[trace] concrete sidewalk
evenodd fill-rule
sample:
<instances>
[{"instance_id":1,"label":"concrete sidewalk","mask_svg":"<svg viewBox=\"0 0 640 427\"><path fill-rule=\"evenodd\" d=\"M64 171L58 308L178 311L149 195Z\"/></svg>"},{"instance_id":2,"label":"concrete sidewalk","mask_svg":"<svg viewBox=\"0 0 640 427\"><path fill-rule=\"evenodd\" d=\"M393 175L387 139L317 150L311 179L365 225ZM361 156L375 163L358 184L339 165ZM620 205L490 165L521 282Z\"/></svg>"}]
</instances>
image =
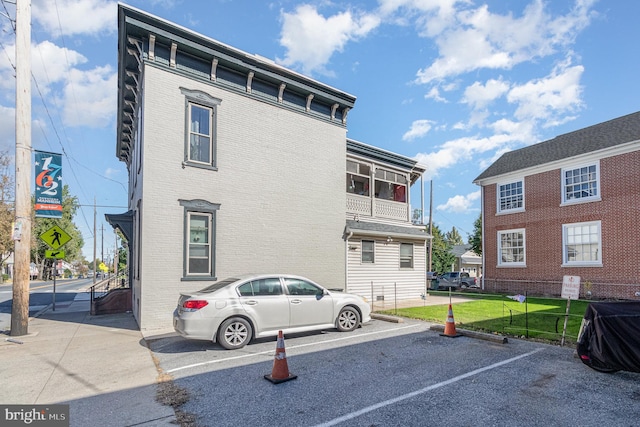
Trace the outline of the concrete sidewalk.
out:
<instances>
[{"instance_id":1,"label":"concrete sidewalk","mask_svg":"<svg viewBox=\"0 0 640 427\"><path fill-rule=\"evenodd\" d=\"M70 405L70 425L81 427L93 425L106 426L177 426L173 407L160 405L156 400L158 372L151 353L131 313L95 316L89 315L89 299L87 294L78 294L74 301L56 304L55 313L50 306L29 320L28 335L15 337L0 333L0 403L25 405L63 403Z\"/></svg>"}]
</instances>

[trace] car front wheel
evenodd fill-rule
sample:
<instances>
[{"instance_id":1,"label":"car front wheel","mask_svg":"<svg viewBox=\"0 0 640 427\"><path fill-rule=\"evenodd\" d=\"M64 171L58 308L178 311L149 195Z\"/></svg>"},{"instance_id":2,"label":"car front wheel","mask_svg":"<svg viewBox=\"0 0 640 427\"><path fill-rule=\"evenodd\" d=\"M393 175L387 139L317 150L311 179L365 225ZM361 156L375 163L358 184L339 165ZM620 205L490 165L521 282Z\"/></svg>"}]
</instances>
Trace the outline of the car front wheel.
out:
<instances>
[{"instance_id":1,"label":"car front wheel","mask_svg":"<svg viewBox=\"0 0 640 427\"><path fill-rule=\"evenodd\" d=\"M337 329L341 332L349 332L354 330L360 323L360 316L357 310L351 307L344 307L340 312L337 319Z\"/></svg>"},{"instance_id":2,"label":"car front wheel","mask_svg":"<svg viewBox=\"0 0 640 427\"><path fill-rule=\"evenodd\" d=\"M249 322L242 318L230 318L223 322L218 331L217 341L223 348L231 350L244 347L250 340L252 336L252 328Z\"/></svg>"}]
</instances>

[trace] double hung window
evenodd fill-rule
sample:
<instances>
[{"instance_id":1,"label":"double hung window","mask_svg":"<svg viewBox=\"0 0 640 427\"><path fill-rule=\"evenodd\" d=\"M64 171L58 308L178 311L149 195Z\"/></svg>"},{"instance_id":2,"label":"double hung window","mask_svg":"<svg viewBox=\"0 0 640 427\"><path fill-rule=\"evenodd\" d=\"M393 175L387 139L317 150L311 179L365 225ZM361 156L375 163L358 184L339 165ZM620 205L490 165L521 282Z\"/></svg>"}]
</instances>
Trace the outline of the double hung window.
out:
<instances>
[{"instance_id":1,"label":"double hung window","mask_svg":"<svg viewBox=\"0 0 640 427\"><path fill-rule=\"evenodd\" d=\"M562 187L562 192L563 202L567 203L587 201L600 200L599 181L599 165L597 163L574 168L562 169L562 176L563 180Z\"/></svg>"},{"instance_id":2,"label":"double hung window","mask_svg":"<svg viewBox=\"0 0 640 427\"><path fill-rule=\"evenodd\" d=\"M186 107L186 128L184 165L215 169L217 167L216 148L216 125L217 107L222 102L201 91L180 88L185 97Z\"/></svg>"},{"instance_id":3,"label":"double hung window","mask_svg":"<svg viewBox=\"0 0 640 427\"><path fill-rule=\"evenodd\" d=\"M220 205L211 203L201 200L180 200L180 204L184 207L185 211L184 253L183 272L183 280L208 280L215 277L215 217Z\"/></svg>"},{"instance_id":4,"label":"double hung window","mask_svg":"<svg viewBox=\"0 0 640 427\"><path fill-rule=\"evenodd\" d=\"M414 250L413 244L407 243L400 243L400 268L413 268L414 253L413 248Z\"/></svg>"},{"instance_id":5,"label":"double hung window","mask_svg":"<svg viewBox=\"0 0 640 427\"><path fill-rule=\"evenodd\" d=\"M521 180L515 182L498 185L498 201L497 212L502 213L516 211L522 211L524 208L524 182Z\"/></svg>"},{"instance_id":6,"label":"double hung window","mask_svg":"<svg viewBox=\"0 0 640 427\"><path fill-rule=\"evenodd\" d=\"M363 263L375 263L375 241L362 240L361 261Z\"/></svg>"},{"instance_id":7,"label":"double hung window","mask_svg":"<svg viewBox=\"0 0 640 427\"><path fill-rule=\"evenodd\" d=\"M590 222L567 224L563 225L563 265L599 266L602 265L601 250L601 221Z\"/></svg>"},{"instance_id":8,"label":"double hung window","mask_svg":"<svg viewBox=\"0 0 640 427\"><path fill-rule=\"evenodd\" d=\"M506 230L498 232L498 266L526 266L525 230L523 228L518 230Z\"/></svg>"}]
</instances>

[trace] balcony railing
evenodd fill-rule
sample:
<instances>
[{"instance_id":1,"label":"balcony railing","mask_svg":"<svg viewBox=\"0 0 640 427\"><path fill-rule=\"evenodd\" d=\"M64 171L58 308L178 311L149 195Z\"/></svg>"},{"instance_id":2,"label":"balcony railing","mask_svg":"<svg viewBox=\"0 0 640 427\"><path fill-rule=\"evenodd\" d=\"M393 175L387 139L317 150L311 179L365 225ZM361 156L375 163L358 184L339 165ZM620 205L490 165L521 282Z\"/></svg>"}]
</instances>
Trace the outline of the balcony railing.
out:
<instances>
[{"instance_id":1,"label":"balcony railing","mask_svg":"<svg viewBox=\"0 0 640 427\"><path fill-rule=\"evenodd\" d=\"M408 203L397 202L347 193L346 212L350 214L355 214L372 217L405 221L410 221Z\"/></svg>"}]
</instances>

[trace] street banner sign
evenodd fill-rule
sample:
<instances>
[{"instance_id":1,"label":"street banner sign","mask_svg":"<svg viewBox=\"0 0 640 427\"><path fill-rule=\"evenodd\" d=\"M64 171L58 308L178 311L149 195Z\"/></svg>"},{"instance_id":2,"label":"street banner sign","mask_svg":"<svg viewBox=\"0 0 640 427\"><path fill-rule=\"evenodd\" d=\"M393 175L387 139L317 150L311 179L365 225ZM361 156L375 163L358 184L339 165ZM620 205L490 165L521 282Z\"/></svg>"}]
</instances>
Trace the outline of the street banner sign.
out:
<instances>
[{"instance_id":1,"label":"street banner sign","mask_svg":"<svg viewBox=\"0 0 640 427\"><path fill-rule=\"evenodd\" d=\"M65 252L61 250L45 250L45 258L62 259L65 257Z\"/></svg>"},{"instance_id":2,"label":"street banner sign","mask_svg":"<svg viewBox=\"0 0 640 427\"><path fill-rule=\"evenodd\" d=\"M71 236L62 229L56 225L52 227L48 230L40 235L39 238L53 249L56 250L71 240Z\"/></svg>"},{"instance_id":3,"label":"street banner sign","mask_svg":"<svg viewBox=\"0 0 640 427\"><path fill-rule=\"evenodd\" d=\"M62 218L62 177L61 154L51 153L39 151L35 151L35 202L34 209L36 217L57 218Z\"/></svg>"}]
</instances>

